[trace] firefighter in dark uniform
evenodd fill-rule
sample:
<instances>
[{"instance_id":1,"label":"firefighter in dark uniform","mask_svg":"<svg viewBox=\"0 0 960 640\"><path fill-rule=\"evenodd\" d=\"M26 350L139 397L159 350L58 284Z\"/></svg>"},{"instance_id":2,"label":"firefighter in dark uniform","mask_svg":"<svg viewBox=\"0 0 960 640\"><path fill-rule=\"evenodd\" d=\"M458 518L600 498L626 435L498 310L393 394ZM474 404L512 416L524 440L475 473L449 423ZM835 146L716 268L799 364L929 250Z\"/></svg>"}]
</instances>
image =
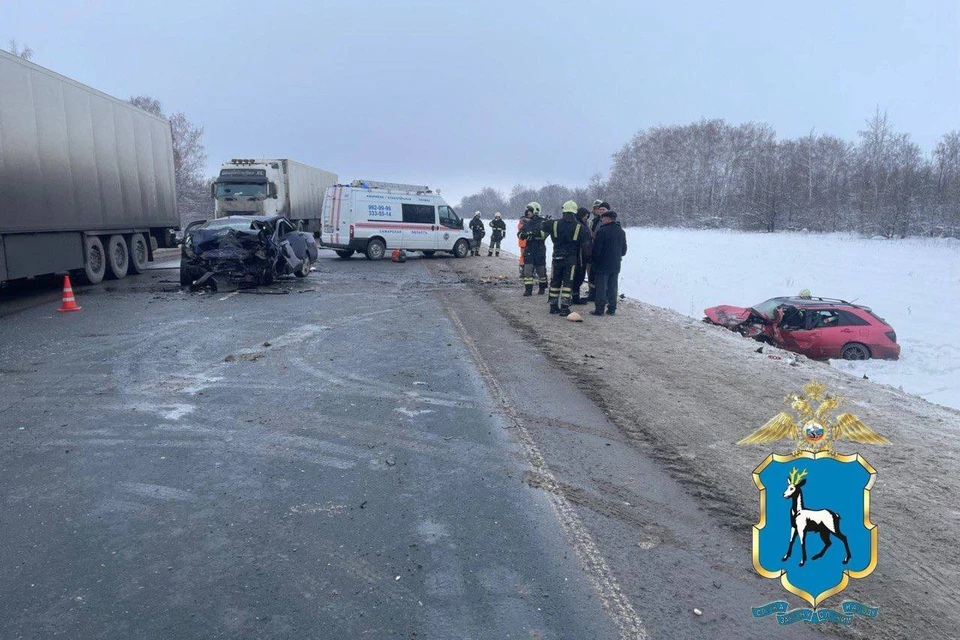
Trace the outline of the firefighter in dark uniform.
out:
<instances>
[{"instance_id":1,"label":"firefighter in dark uniform","mask_svg":"<svg viewBox=\"0 0 960 640\"><path fill-rule=\"evenodd\" d=\"M592 256L592 247L593 235L589 225L590 211L583 207L579 207L576 216L586 234L581 250L581 260L576 271L573 284L571 304L576 305L580 305L587 304L586 300L581 298L582 287L586 278L586 273L589 267Z\"/></svg>"},{"instance_id":2,"label":"firefighter in dark uniform","mask_svg":"<svg viewBox=\"0 0 960 640\"><path fill-rule=\"evenodd\" d=\"M480 256L480 246L482 238L484 237L486 232L484 224L481 219L481 214L478 210L471 221L469 226L473 234L472 255L476 256Z\"/></svg>"},{"instance_id":3,"label":"firefighter in dark uniform","mask_svg":"<svg viewBox=\"0 0 960 640\"><path fill-rule=\"evenodd\" d=\"M494 218L490 223L491 235L491 239L488 250L488 257L494 255L499 256L501 242L505 235L506 226L504 221L502 219L500 212L496 212Z\"/></svg>"},{"instance_id":4,"label":"firefighter in dark uniform","mask_svg":"<svg viewBox=\"0 0 960 640\"><path fill-rule=\"evenodd\" d=\"M536 202L530 202L526 207L518 237L525 245L523 251L523 280L525 288L524 296L532 295L534 280L537 279L539 286L538 294L542 295L545 291L547 286L545 236L543 230L544 220L541 216L541 205Z\"/></svg>"},{"instance_id":5,"label":"firefighter in dark uniform","mask_svg":"<svg viewBox=\"0 0 960 640\"><path fill-rule=\"evenodd\" d=\"M578 207L574 200L563 203L561 219L547 222L544 226L544 233L552 239L553 248L552 268L549 293L550 313L566 316L570 313L570 305L573 285L577 269L581 265L583 244L587 241L588 231L576 218Z\"/></svg>"}]
</instances>

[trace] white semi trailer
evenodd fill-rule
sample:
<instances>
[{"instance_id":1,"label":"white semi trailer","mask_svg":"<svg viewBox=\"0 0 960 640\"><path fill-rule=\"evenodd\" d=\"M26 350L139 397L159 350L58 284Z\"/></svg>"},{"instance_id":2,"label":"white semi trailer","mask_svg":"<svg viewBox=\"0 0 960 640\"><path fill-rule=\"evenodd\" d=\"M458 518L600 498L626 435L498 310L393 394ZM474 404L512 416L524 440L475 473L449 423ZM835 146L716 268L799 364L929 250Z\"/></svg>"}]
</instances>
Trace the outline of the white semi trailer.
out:
<instances>
[{"instance_id":1,"label":"white semi trailer","mask_svg":"<svg viewBox=\"0 0 960 640\"><path fill-rule=\"evenodd\" d=\"M170 123L125 102L0 50L0 282L52 273L71 272L90 283L99 283L104 277L121 278L144 269L157 246L173 246L175 230L179 227Z\"/></svg>"},{"instance_id":2,"label":"white semi trailer","mask_svg":"<svg viewBox=\"0 0 960 640\"><path fill-rule=\"evenodd\" d=\"M300 223L302 230L319 235L324 195L327 189L338 182L337 174L318 169L287 159L232 159L221 166L220 174L211 187L211 195L215 200L215 217L224 217L232 215L244 215L285 216L296 223Z\"/></svg>"}]
</instances>

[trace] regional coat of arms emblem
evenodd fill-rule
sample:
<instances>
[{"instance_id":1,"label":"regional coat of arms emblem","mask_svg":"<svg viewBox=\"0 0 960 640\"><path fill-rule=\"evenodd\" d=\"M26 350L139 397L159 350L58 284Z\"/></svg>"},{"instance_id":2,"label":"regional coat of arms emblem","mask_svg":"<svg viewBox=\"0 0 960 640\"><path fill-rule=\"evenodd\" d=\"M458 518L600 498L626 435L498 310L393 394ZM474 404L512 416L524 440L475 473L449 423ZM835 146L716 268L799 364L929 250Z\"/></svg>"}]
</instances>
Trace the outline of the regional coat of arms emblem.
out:
<instances>
[{"instance_id":1,"label":"regional coat of arms emblem","mask_svg":"<svg viewBox=\"0 0 960 640\"><path fill-rule=\"evenodd\" d=\"M760 444L791 438L796 444L791 454L770 453L753 472L753 479L760 492L760 517L753 529L753 566L761 576L779 579L784 589L806 601L813 609L790 609L787 602L775 602L753 609L754 617L776 614L780 625L800 621L815 623L827 621L850 625L855 615L875 617L878 610L854 601L844 601L841 612L819 608L824 600L843 591L852 578L864 578L872 573L877 563L878 527L870 520L870 494L877 472L861 455L838 453L832 445L843 439L858 443L887 444L887 440L850 413L833 414L845 400L841 396L826 393L826 387L815 380L804 386L804 394L791 394L785 400L795 414L780 413L755 432L737 443L741 445Z\"/></svg>"}]
</instances>

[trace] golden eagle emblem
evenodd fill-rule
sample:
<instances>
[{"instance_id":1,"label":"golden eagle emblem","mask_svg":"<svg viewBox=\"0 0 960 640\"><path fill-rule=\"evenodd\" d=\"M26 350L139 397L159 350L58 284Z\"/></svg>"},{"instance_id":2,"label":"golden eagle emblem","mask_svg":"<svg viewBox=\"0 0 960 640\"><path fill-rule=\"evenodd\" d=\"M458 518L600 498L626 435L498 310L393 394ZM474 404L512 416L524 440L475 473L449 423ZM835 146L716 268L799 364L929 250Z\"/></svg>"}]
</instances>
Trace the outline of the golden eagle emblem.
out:
<instances>
[{"instance_id":1,"label":"golden eagle emblem","mask_svg":"<svg viewBox=\"0 0 960 640\"><path fill-rule=\"evenodd\" d=\"M840 413L834 420L830 414L844 402L843 396L825 393L826 386L814 380L804 386L804 394L791 394L783 401L792 408L796 419L787 412L781 412L756 431L736 444L741 445L766 443L784 439L794 439L797 444L795 455L804 451L833 453L832 446L834 441L845 439L858 443L889 444L887 440L850 413Z\"/></svg>"}]
</instances>

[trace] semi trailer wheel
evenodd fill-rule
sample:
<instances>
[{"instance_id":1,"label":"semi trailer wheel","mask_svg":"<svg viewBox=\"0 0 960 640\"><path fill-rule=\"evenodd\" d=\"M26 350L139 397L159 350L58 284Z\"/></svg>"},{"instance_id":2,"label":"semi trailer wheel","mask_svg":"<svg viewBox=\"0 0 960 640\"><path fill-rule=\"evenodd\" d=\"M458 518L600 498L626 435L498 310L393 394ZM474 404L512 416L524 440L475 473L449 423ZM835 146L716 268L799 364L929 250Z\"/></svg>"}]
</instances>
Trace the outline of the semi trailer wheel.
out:
<instances>
[{"instance_id":1,"label":"semi trailer wheel","mask_svg":"<svg viewBox=\"0 0 960 640\"><path fill-rule=\"evenodd\" d=\"M106 268L106 258L103 245L98 237L90 236L85 239L85 261L83 269L79 273L81 279L89 284L98 284L103 280Z\"/></svg>"},{"instance_id":2,"label":"semi trailer wheel","mask_svg":"<svg viewBox=\"0 0 960 640\"><path fill-rule=\"evenodd\" d=\"M140 274L145 270L148 264L149 258L148 246L146 240L142 234L138 233L131 235L128 243L129 263L129 274Z\"/></svg>"},{"instance_id":3,"label":"semi trailer wheel","mask_svg":"<svg viewBox=\"0 0 960 640\"><path fill-rule=\"evenodd\" d=\"M105 250L107 273L107 277L111 279L123 279L127 274L129 266L129 252L124 238L120 235L114 235L109 237Z\"/></svg>"}]
</instances>

